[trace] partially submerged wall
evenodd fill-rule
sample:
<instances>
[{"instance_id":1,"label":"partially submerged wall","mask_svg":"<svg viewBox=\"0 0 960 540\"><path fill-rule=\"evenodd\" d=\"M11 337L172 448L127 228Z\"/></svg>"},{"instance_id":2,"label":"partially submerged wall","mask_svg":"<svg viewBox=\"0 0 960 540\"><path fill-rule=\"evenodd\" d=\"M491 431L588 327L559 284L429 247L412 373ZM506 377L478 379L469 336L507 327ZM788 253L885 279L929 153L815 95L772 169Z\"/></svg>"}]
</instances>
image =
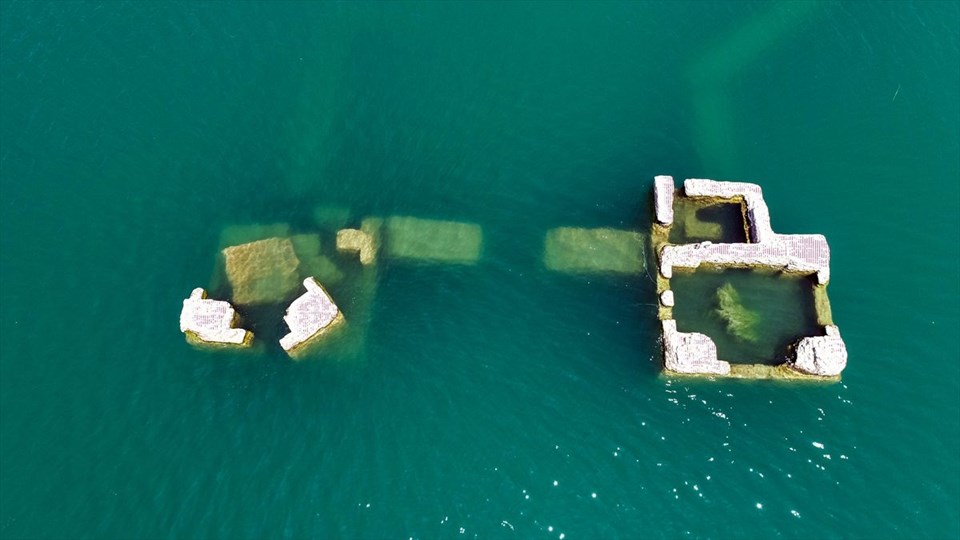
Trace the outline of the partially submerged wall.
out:
<instances>
[{"instance_id":1,"label":"partially submerged wall","mask_svg":"<svg viewBox=\"0 0 960 540\"><path fill-rule=\"evenodd\" d=\"M185 334L187 341L196 346L205 347L227 347L246 348L252 345L253 333L241 328L235 327L240 320L235 310L228 302L208 299L206 291L198 287L193 290L188 298L184 300L180 316L180 330Z\"/></svg>"},{"instance_id":2,"label":"partially submerged wall","mask_svg":"<svg viewBox=\"0 0 960 540\"><path fill-rule=\"evenodd\" d=\"M657 220L652 226L651 242L658 262L657 289L660 307L657 314L663 325L664 365L666 372L747 378L809 379L822 380L836 379L846 365L847 351L837 328L833 323L826 287L830 276L829 269L830 251L823 235L784 235L773 232L768 209L759 185L739 182L724 182L702 179L687 179L682 193L676 192L672 176L656 176L654 183L654 207ZM822 326L824 335L802 338L790 348L788 360L780 366L732 365L716 358L716 344L705 334L678 332L672 314L675 298L669 282L675 268L695 269L703 265L718 268L741 268L772 269L783 272L815 276L816 284L813 288L814 302L818 324ZM748 243L721 243L703 242L679 245L669 244L669 234L674 218L672 207L677 197L700 198L741 203L748 235Z\"/></svg>"}]
</instances>

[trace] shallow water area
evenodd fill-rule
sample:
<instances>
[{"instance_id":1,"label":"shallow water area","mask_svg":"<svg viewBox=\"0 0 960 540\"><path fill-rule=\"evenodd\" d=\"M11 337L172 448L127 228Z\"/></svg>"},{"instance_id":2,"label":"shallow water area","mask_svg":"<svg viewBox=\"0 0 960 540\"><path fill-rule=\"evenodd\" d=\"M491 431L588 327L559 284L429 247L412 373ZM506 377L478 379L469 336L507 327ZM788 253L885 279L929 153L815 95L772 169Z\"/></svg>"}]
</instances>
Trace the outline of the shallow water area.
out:
<instances>
[{"instance_id":1,"label":"shallow water area","mask_svg":"<svg viewBox=\"0 0 960 540\"><path fill-rule=\"evenodd\" d=\"M799 277L772 271L737 269L714 270L699 267L695 272L676 271L670 285L676 298L673 312L679 331L704 333L716 343L719 359L734 363L759 363L773 365L783 363L789 345L806 336L823 335L817 323L812 280L807 277ZM730 329L730 319L721 315L725 287L732 287L743 312L732 316L751 319L743 324L749 327L739 335Z\"/></svg>"}]
</instances>

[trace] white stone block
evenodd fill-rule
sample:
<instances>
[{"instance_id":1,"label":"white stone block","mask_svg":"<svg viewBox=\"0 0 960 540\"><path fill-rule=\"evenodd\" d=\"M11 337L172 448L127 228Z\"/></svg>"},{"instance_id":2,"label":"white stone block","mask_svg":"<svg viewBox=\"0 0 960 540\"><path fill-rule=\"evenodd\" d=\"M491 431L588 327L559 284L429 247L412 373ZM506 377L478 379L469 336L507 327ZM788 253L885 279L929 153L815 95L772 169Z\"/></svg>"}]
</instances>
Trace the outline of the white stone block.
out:
<instances>
[{"instance_id":1,"label":"white stone block","mask_svg":"<svg viewBox=\"0 0 960 540\"><path fill-rule=\"evenodd\" d=\"M203 343L245 346L251 344L246 335L251 334L246 330L232 327L236 316L235 309L226 301L211 300L207 299L205 290L201 288L195 288L188 299L184 299L180 319L180 330L185 333L189 332L195 334Z\"/></svg>"},{"instance_id":2,"label":"white stone block","mask_svg":"<svg viewBox=\"0 0 960 540\"><path fill-rule=\"evenodd\" d=\"M290 333L280 339L280 346L289 353L321 334L329 327L343 320L342 314L327 292L323 288L313 277L308 277L302 282L307 292L294 300L288 308L284 319L290 329Z\"/></svg>"},{"instance_id":3,"label":"white stone block","mask_svg":"<svg viewBox=\"0 0 960 540\"><path fill-rule=\"evenodd\" d=\"M675 187L673 176L660 175L655 177L654 189L655 211L657 221L662 224L668 226L672 224L674 218L673 207L673 203Z\"/></svg>"}]
</instances>

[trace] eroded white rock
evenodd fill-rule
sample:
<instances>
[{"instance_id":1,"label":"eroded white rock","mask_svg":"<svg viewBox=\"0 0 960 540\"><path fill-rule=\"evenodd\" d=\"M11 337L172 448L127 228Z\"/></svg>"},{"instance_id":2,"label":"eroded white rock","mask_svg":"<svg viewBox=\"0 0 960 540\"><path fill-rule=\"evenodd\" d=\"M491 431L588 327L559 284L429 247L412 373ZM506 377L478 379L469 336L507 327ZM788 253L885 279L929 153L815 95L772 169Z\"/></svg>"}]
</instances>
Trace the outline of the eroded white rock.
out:
<instances>
[{"instance_id":1,"label":"eroded white rock","mask_svg":"<svg viewBox=\"0 0 960 540\"><path fill-rule=\"evenodd\" d=\"M654 189L655 214L658 222L668 226L672 224L674 216L673 207L673 203L675 187L673 176L659 175L661 176L655 176Z\"/></svg>"},{"instance_id":2,"label":"eroded white rock","mask_svg":"<svg viewBox=\"0 0 960 540\"><path fill-rule=\"evenodd\" d=\"M793 368L806 373L821 376L838 376L846 366L847 360L847 351L844 343L840 336L838 327L834 325L825 326L826 336L806 337L798 342L795 348L795 356L788 365Z\"/></svg>"},{"instance_id":3,"label":"eroded white rock","mask_svg":"<svg viewBox=\"0 0 960 540\"><path fill-rule=\"evenodd\" d=\"M281 347L290 354L325 334L334 327L344 322L343 316L339 309L330 296L313 277L308 277L302 282L307 291L292 302L288 308L284 319L291 332L279 339Z\"/></svg>"},{"instance_id":4,"label":"eroded white rock","mask_svg":"<svg viewBox=\"0 0 960 540\"><path fill-rule=\"evenodd\" d=\"M674 372L688 374L707 374L726 375L730 373L730 364L717 358L716 344L706 335L699 333L688 333L678 332L676 328L676 321L672 319L662 320L664 356L664 364L666 369Z\"/></svg>"},{"instance_id":5,"label":"eroded white rock","mask_svg":"<svg viewBox=\"0 0 960 540\"><path fill-rule=\"evenodd\" d=\"M180 316L180 330L188 336L188 341L193 335L195 344L227 345L244 347L251 346L253 334L247 330L233 327L237 320L236 310L227 301L211 300L206 298L206 291L199 287L194 289L189 297L183 301L183 306Z\"/></svg>"}]
</instances>

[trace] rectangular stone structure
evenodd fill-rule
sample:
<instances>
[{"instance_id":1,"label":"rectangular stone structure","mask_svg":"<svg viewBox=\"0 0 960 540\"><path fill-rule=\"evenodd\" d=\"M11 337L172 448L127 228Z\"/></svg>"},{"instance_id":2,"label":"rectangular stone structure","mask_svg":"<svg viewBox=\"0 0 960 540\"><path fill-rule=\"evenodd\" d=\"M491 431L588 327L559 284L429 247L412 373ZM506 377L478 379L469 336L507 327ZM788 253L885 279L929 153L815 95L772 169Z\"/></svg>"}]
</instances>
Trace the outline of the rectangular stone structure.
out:
<instances>
[{"instance_id":1,"label":"rectangular stone structure","mask_svg":"<svg viewBox=\"0 0 960 540\"><path fill-rule=\"evenodd\" d=\"M764 200L761 186L749 183L693 179L685 179L680 197L718 199L742 204L748 235L745 243L715 243L708 241L675 245L669 243L669 229L673 222L665 223L666 213L663 203L667 177L657 176L655 180L655 197L658 223L665 226L651 228L659 261L658 289L662 306L658 312L662 325L665 370L674 373L696 374L743 378L760 378L837 380L847 361L847 350L837 327L833 325L825 288L830 278L830 251L825 236L817 234L778 234L772 229L769 210ZM715 343L705 334L678 332L670 308L674 301L669 282L675 267L694 269L702 265L724 268L766 268L795 273L815 275L817 322L823 326L825 335L803 337L792 345L786 362L777 366L754 364L732 364L717 358Z\"/></svg>"},{"instance_id":2,"label":"rectangular stone structure","mask_svg":"<svg viewBox=\"0 0 960 540\"><path fill-rule=\"evenodd\" d=\"M820 235L775 235L774 239L761 243L752 243L716 244L705 242L696 244L672 245L665 246L661 252L660 270L663 277L670 278L674 267L695 269L702 264L729 267L761 267L778 268L788 272L815 274L818 283L823 284L829 281L829 248L824 237Z\"/></svg>"},{"instance_id":3,"label":"rectangular stone structure","mask_svg":"<svg viewBox=\"0 0 960 540\"><path fill-rule=\"evenodd\" d=\"M762 188L756 184L741 182L718 181L703 179L686 179L684 183L684 193L689 197L706 197L730 199L742 198L746 207L747 221L751 242L758 243L771 239L775 236L771 226L769 211L762 194Z\"/></svg>"},{"instance_id":4,"label":"rectangular stone structure","mask_svg":"<svg viewBox=\"0 0 960 540\"><path fill-rule=\"evenodd\" d=\"M654 198L656 219L660 224L668 226L672 224L674 216L673 207L673 203L675 187L673 176L660 175L655 177L654 186Z\"/></svg>"},{"instance_id":5,"label":"rectangular stone structure","mask_svg":"<svg viewBox=\"0 0 960 540\"><path fill-rule=\"evenodd\" d=\"M622 273L635 274L645 271L644 252L644 236L634 231L605 228L584 228L560 227L548 231L545 240L544 265L551 270L570 273Z\"/></svg>"},{"instance_id":6,"label":"rectangular stone structure","mask_svg":"<svg viewBox=\"0 0 960 540\"><path fill-rule=\"evenodd\" d=\"M392 216L385 219L383 226L384 245L383 250L384 255L391 258L443 263L475 264L480 257L483 240L483 232L478 224L426 219L402 216Z\"/></svg>"}]
</instances>

